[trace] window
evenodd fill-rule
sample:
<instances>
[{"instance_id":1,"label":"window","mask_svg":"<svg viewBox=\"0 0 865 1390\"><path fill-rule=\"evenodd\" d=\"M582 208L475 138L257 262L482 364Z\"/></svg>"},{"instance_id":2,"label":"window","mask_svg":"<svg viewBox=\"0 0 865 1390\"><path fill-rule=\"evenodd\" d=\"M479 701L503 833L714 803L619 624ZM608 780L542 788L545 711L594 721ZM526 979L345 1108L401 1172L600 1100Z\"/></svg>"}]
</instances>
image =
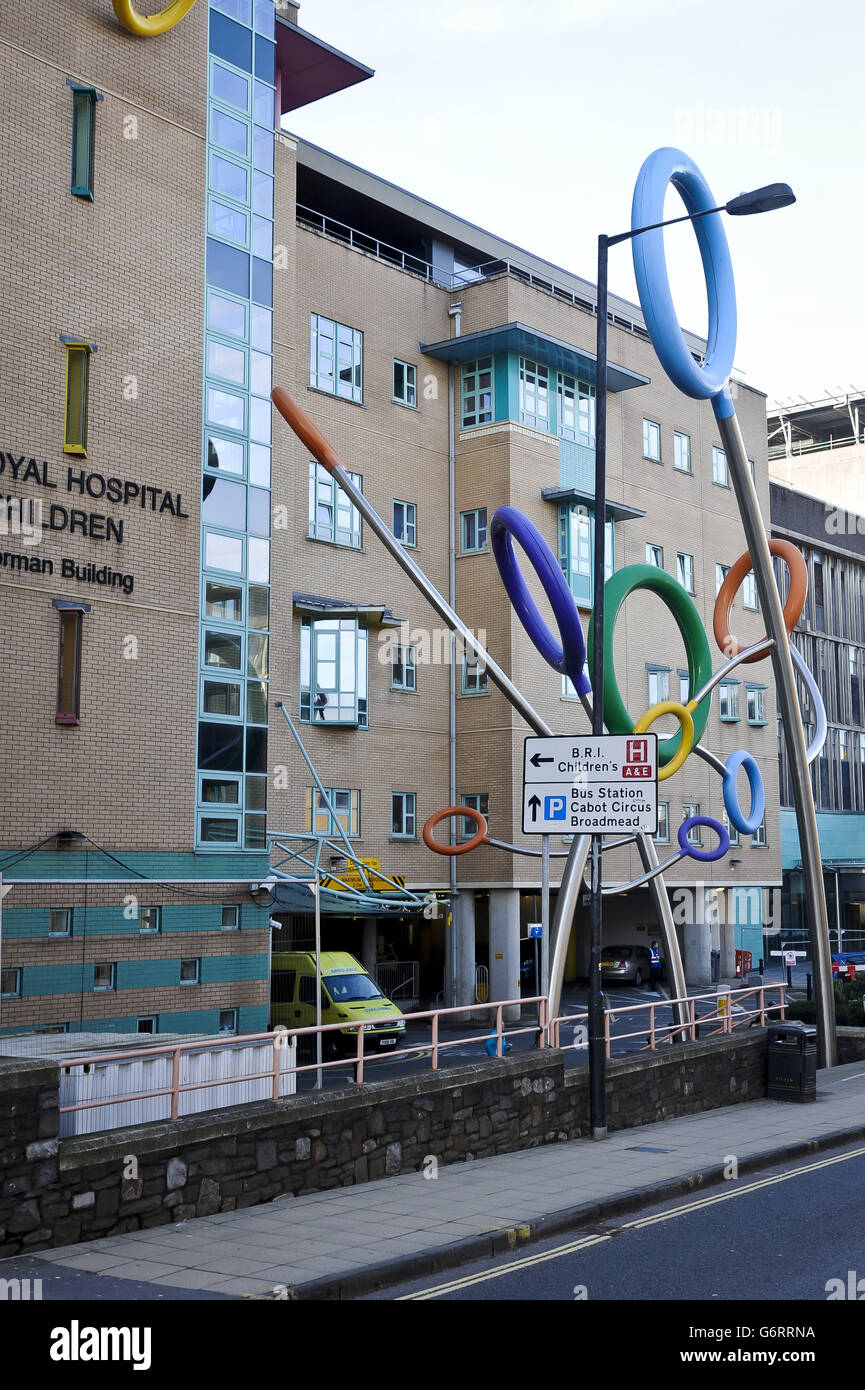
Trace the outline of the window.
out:
<instances>
[{"instance_id":1,"label":"window","mask_svg":"<svg viewBox=\"0 0 865 1390\"><path fill-rule=\"evenodd\" d=\"M22 970L18 968L4 968L0 973L0 997L20 997L22 990Z\"/></svg>"},{"instance_id":2,"label":"window","mask_svg":"<svg viewBox=\"0 0 865 1390\"><path fill-rule=\"evenodd\" d=\"M461 513L461 550L463 554L483 551L487 550L487 511L485 507Z\"/></svg>"},{"instance_id":3,"label":"window","mask_svg":"<svg viewBox=\"0 0 865 1390\"><path fill-rule=\"evenodd\" d=\"M765 816L751 838L751 843L753 847L767 847L767 841Z\"/></svg>"},{"instance_id":4,"label":"window","mask_svg":"<svg viewBox=\"0 0 865 1390\"><path fill-rule=\"evenodd\" d=\"M313 313L311 317L310 386L356 402L362 402L363 334L359 331Z\"/></svg>"},{"instance_id":5,"label":"window","mask_svg":"<svg viewBox=\"0 0 865 1390\"><path fill-rule=\"evenodd\" d=\"M547 367L520 356L519 363L519 400L520 422L540 430L549 431L549 373Z\"/></svg>"},{"instance_id":6,"label":"window","mask_svg":"<svg viewBox=\"0 0 865 1390\"><path fill-rule=\"evenodd\" d=\"M687 820L693 817L699 817L700 813L700 803L683 803L683 821ZM698 825L690 828L687 835L688 842L694 845L700 845L702 841L702 827Z\"/></svg>"},{"instance_id":7,"label":"window","mask_svg":"<svg viewBox=\"0 0 865 1390\"><path fill-rule=\"evenodd\" d=\"M72 932L72 909L50 909L49 914L49 921L48 932L49 936L70 936Z\"/></svg>"},{"instance_id":8,"label":"window","mask_svg":"<svg viewBox=\"0 0 865 1390\"><path fill-rule=\"evenodd\" d=\"M674 432L674 469L688 473L692 473L691 460L691 443L690 436L680 432Z\"/></svg>"},{"instance_id":9,"label":"window","mask_svg":"<svg viewBox=\"0 0 865 1390\"><path fill-rule=\"evenodd\" d=\"M643 457L655 461L661 461L661 446L660 425L650 420L643 419Z\"/></svg>"},{"instance_id":10,"label":"window","mask_svg":"<svg viewBox=\"0 0 865 1390\"><path fill-rule=\"evenodd\" d=\"M722 721L727 722L738 721L740 717L739 702L739 683L734 681L723 681L719 686L719 716Z\"/></svg>"},{"instance_id":11,"label":"window","mask_svg":"<svg viewBox=\"0 0 865 1390\"><path fill-rule=\"evenodd\" d=\"M727 830L731 847L740 845L740 837L738 829L732 824L725 809L722 814L722 818L724 825Z\"/></svg>"},{"instance_id":12,"label":"window","mask_svg":"<svg viewBox=\"0 0 865 1390\"><path fill-rule=\"evenodd\" d=\"M766 724L765 699L765 687L748 685L746 689L747 693L747 711L748 723L754 725L762 725Z\"/></svg>"},{"instance_id":13,"label":"window","mask_svg":"<svg viewBox=\"0 0 865 1390\"><path fill-rule=\"evenodd\" d=\"M680 670L678 671L679 683L679 702L685 706L689 703L690 695L690 680L688 672Z\"/></svg>"},{"instance_id":14,"label":"window","mask_svg":"<svg viewBox=\"0 0 865 1390\"><path fill-rule=\"evenodd\" d=\"M754 611L758 611L759 607L759 603L755 577L752 570L745 577L742 587L742 600L744 608Z\"/></svg>"},{"instance_id":15,"label":"window","mask_svg":"<svg viewBox=\"0 0 865 1390\"><path fill-rule=\"evenodd\" d=\"M669 668L647 667L648 681L648 704L650 708L658 703L669 699Z\"/></svg>"},{"instance_id":16,"label":"window","mask_svg":"<svg viewBox=\"0 0 865 1390\"><path fill-rule=\"evenodd\" d=\"M465 429L492 422L494 407L493 360L490 355L464 364L462 373L461 394L461 426Z\"/></svg>"},{"instance_id":17,"label":"window","mask_svg":"<svg viewBox=\"0 0 865 1390\"><path fill-rule=\"evenodd\" d=\"M393 368L393 398L395 402L413 407L417 406L416 371L416 366L394 359Z\"/></svg>"},{"instance_id":18,"label":"window","mask_svg":"<svg viewBox=\"0 0 865 1390\"><path fill-rule=\"evenodd\" d=\"M223 906L221 909L221 929L226 930L238 930L240 926L240 910L239 906Z\"/></svg>"},{"instance_id":19,"label":"window","mask_svg":"<svg viewBox=\"0 0 865 1390\"><path fill-rule=\"evenodd\" d=\"M669 842L670 838L669 819L669 802L658 801L658 826L657 831L653 837L656 842L665 844Z\"/></svg>"},{"instance_id":20,"label":"window","mask_svg":"<svg viewBox=\"0 0 865 1390\"><path fill-rule=\"evenodd\" d=\"M139 931L143 934L155 934L161 932L161 909L158 907L141 907L139 910Z\"/></svg>"},{"instance_id":21,"label":"window","mask_svg":"<svg viewBox=\"0 0 865 1390\"><path fill-rule=\"evenodd\" d=\"M197 984L200 982L200 967L201 963L200 958L187 958L180 961L180 984L184 985Z\"/></svg>"},{"instance_id":22,"label":"window","mask_svg":"<svg viewBox=\"0 0 865 1390\"><path fill-rule=\"evenodd\" d=\"M747 461L750 474L753 481L756 481L755 474L755 463L753 459L748 458Z\"/></svg>"},{"instance_id":23,"label":"window","mask_svg":"<svg viewBox=\"0 0 865 1390\"><path fill-rule=\"evenodd\" d=\"M136 1031L140 1033L153 1035L158 1032L158 1016L149 1016L137 1019Z\"/></svg>"},{"instance_id":24,"label":"window","mask_svg":"<svg viewBox=\"0 0 865 1390\"><path fill-rule=\"evenodd\" d=\"M238 1029L238 1013L237 1009L228 1009L219 1011L219 1017L218 1032L223 1033L236 1034Z\"/></svg>"},{"instance_id":25,"label":"window","mask_svg":"<svg viewBox=\"0 0 865 1390\"><path fill-rule=\"evenodd\" d=\"M73 98L71 190L73 195L93 201L94 143L96 102L102 99L94 89L80 86L71 82Z\"/></svg>"},{"instance_id":26,"label":"window","mask_svg":"<svg viewBox=\"0 0 865 1390\"><path fill-rule=\"evenodd\" d=\"M592 602L593 571L594 521L592 513L581 504L559 507L559 560L571 591L579 604L590 606ZM605 578L609 578L615 570L615 539L613 522L609 520L606 524L605 545Z\"/></svg>"},{"instance_id":27,"label":"window","mask_svg":"<svg viewBox=\"0 0 865 1390\"><path fill-rule=\"evenodd\" d=\"M461 688L463 694L477 694L489 692L488 674L484 665L477 656L466 651L463 656Z\"/></svg>"},{"instance_id":28,"label":"window","mask_svg":"<svg viewBox=\"0 0 865 1390\"><path fill-rule=\"evenodd\" d=\"M412 793L392 793L392 837L397 838L415 838L416 832L416 795Z\"/></svg>"},{"instance_id":29,"label":"window","mask_svg":"<svg viewBox=\"0 0 865 1390\"><path fill-rule=\"evenodd\" d=\"M96 963L93 968L93 991L107 991L114 990L116 986L116 963Z\"/></svg>"},{"instance_id":30,"label":"window","mask_svg":"<svg viewBox=\"0 0 865 1390\"><path fill-rule=\"evenodd\" d=\"M401 541L406 546L414 548L417 543L417 511L416 504L397 500L393 501L393 533L396 539Z\"/></svg>"},{"instance_id":31,"label":"window","mask_svg":"<svg viewBox=\"0 0 865 1390\"><path fill-rule=\"evenodd\" d=\"M712 455L713 482L722 486L728 487L729 485L726 453L720 448L713 446Z\"/></svg>"},{"instance_id":32,"label":"window","mask_svg":"<svg viewBox=\"0 0 865 1390\"><path fill-rule=\"evenodd\" d=\"M92 347L89 343L69 339L65 344L66 350L66 396L64 442L64 452L86 457L87 447L89 382L89 363Z\"/></svg>"},{"instance_id":33,"label":"window","mask_svg":"<svg viewBox=\"0 0 865 1390\"><path fill-rule=\"evenodd\" d=\"M395 644L392 650L392 671L391 684L393 689L412 691L416 690L416 667L415 660L416 650L414 646L407 646Z\"/></svg>"},{"instance_id":34,"label":"window","mask_svg":"<svg viewBox=\"0 0 865 1390\"><path fill-rule=\"evenodd\" d=\"M489 829L489 793L470 793L460 796L460 804L469 807L482 814L486 820ZM461 827L459 833L461 839L472 839L477 832L478 828L474 820L466 817L461 819Z\"/></svg>"},{"instance_id":35,"label":"window","mask_svg":"<svg viewBox=\"0 0 865 1390\"><path fill-rule=\"evenodd\" d=\"M677 553L677 575L678 581L689 594L695 594L694 579L694 565L693 556L685 553Z\"/></svg>"},{"instance_id":36,"label":"window","mask_svg":"<svg viewBox=\"0 0 865 1390\"><path fill-rule=\"evenodd\" d=\"M360 834L360 790L326 789L327 798L332 808L332 814L328 807L327 802L321 792L314 788L307 787L306 792L306 829L315 834L331 837L337 833L337 826L340 826L345 834L356 836Z\"/></svg>"},{"instance_id":37,"label":"window","mask_svg":"<svg viewBox=\"0 0 865 1390\"><path fill-rule=\"evenodd\" d=\"M719 592L725 579L731 567L720 563L716 563L715 568L716 596Z\"/></svg>"},{"instance_id":38,"label":"window","mask_svg":"<svg viewBox=\"0 0 865 1390\"><path fill-rule=\"evenodd\" d=\"M307 722L368 727L368 632L353 619L304 619L301 625L301 650L300 709L301 719Z\"/></svg>"},{"instance_id":39,"label":"window","mask_svg":"<svg viewBox=\"0 0 865 1390\"><path fill-rule=\"evenodd\" d=\"M361 514L340 487L338 483L322 465L309 461L309 474L308 536L314 539L359 549L362 543ZM358 489L362 491L362 476L351 472L349 476Z\"/></svg>"},{"instance_id":40,"label":"window","mask_svg":"<svg viewBox=\"0 0 865 1390\"><path fill-rule=\"evenodd\" d=\"M566 373L558 373L558 432L561 438L577 442L589 447L595 444L595 388Z\"/></svg>"},{"instance_id":41,"label":"window","mask_svg":"<svg viewBox=\"0 0 865 1390\"><path fill-rule=\"evenodd\" d=\"M663 547L650 543L646 543L645 552L645 560L647 564L663 570Z\"/></svg>"},{"instance_id":42,"label":"window","mask_svg":"<svg viewBox=\"0 0 865 1390\"><path fill-rule=\"evenodd\" d=\"M89 611L89 607L68 605L56 599L59 615L58 664L57 698L55 723L75 725L79 724L82 627L83 614Z\"/></svg>"}]
</instances>

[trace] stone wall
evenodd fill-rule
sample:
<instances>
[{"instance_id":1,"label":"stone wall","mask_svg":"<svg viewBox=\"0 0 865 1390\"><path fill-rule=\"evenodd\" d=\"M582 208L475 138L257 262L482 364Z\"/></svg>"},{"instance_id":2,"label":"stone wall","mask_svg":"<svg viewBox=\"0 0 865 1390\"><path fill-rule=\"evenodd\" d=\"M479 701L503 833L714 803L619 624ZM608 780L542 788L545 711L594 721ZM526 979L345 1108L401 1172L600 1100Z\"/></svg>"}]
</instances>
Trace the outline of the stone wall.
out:
<instances>
[{"instance_id":1,"label":"stone wall","mask_svg":"<svg viewBox=\"0 0 865 1390\"><path fill-rule=\"evenodd\" d=\"M587 1069L564 1069L563 1053L546 1049L317 1095L310 1094L58 1141L58 1067L54 1064L0 1058L0 1257L255 1205L285 1194L298 1194L420 1170L431 1159L446 1164L584 1136L590 1131ZM609 1128L614 1130L762 1097L766 1085L765 1033L730 1037L614 1059L608 1065Z\"/></svg>"}]
</instances>

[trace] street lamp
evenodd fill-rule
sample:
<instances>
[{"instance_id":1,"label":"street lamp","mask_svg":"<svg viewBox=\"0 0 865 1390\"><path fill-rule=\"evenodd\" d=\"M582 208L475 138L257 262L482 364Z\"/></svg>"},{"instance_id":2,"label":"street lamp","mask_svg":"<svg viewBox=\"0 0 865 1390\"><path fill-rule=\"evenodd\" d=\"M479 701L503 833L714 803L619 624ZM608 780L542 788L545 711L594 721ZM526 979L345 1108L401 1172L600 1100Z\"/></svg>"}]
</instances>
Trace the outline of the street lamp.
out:
<instances>
[{"instance_id":1,"label":"street lamp","mask_svg":"<svg viewBox=\"0 0 865 1390\"><path fill-rule=\"evenodd\" d=\"M635 228L611 237L601 234L598 239L596 367L596 446L594 517L592 633L593 643L591 680L592 690L592 730L594 737L604 734L604 610L606 503L607 336L608 320L608 248L652 230L722 212L735 216L751 215L781 208L795 202L795 196L788 184L776 183L734 197L723 205ZM602 884L601 877L601 835L595 833L592 838L591 905L591 947L588 1009L591 1127L593 1138L606 1138L605 1051L601 981Z\"/></svg>"}]
</instances>

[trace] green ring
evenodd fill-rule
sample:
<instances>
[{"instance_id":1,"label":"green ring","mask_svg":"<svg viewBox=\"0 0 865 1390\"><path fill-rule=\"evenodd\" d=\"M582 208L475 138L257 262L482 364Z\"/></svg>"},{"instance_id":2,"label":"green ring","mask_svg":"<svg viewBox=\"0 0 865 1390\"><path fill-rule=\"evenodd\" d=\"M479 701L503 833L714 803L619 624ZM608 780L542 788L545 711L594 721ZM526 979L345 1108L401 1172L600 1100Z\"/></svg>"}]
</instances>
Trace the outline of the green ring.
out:
<instances>
[{"instance_id":1,"label":"green ring","mask_svg":"<svg viewBox=\"0 0 865 1390\"><path fill-rule=\"evenodd\" d=\"M626 567L613 575L605 584L604 644L605 648L604 677L604 719L610 734L623 735L633 732L635 720L631 718L619 691L613 658L613 637L618 614L625 599L636 590L647 589L661 597L671 611L685 644L689 676L689 692L699 690L712 676L712 660L707 636L697 609L689 595L672 576L654 566L639 564ZM694 744L698 743L705 729L711 704L711 691L693 712ZM678 750L682 736L681 728L675 735L658 743L658 767L666 766ZM588 665L592 669L593 625L589 622Z\"/></svg>"}]
</instances>

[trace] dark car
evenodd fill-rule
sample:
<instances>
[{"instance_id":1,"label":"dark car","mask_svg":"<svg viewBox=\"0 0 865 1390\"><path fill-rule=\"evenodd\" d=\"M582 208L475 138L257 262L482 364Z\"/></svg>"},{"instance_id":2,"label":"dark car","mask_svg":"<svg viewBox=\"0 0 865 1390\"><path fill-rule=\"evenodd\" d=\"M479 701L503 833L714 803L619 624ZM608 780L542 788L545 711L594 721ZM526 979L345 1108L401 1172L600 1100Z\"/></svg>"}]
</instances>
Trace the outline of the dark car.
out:
<instances>
[{"instance_id":1,"label":"dark car","mask_svg":"<svg viewBox=\"0 0 865 1390\"><path fill-rule=\"evenodd\" d=\"M652 976L652 953L647 947L636 945L603 946L601 960L602 980L632 983L638 986L650 980Z\"/></svg>"}]
</instances>

